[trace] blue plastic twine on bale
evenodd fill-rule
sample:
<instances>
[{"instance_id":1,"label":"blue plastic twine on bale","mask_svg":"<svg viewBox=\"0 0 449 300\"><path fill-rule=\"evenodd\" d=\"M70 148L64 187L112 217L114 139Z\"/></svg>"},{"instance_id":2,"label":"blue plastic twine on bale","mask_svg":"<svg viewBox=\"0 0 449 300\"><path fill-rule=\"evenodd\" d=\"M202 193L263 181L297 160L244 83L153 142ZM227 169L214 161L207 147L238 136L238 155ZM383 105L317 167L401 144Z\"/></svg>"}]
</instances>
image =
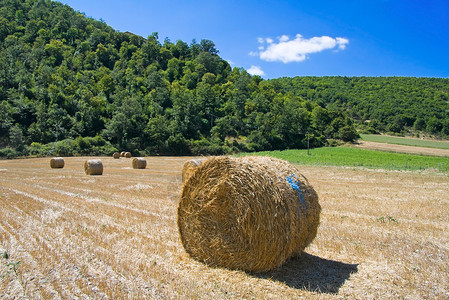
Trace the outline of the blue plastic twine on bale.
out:
<instances>
[{"instance_id":1,"label":"blue plastic twine on bale","mask_svg":"<svg viewBox=\"0 0 449 300\"><path fill-rule=\"evenodd\" d=\"M289 183L294 190L298 191L300 198L298 196L298 200L301 199L303 204L304 208L306 208L306 204L300 188L300 182L298 181L294 178L296 174L297 173L295 173L291 175L286 177L287 182Z\"/></svg>"}]
</instances>

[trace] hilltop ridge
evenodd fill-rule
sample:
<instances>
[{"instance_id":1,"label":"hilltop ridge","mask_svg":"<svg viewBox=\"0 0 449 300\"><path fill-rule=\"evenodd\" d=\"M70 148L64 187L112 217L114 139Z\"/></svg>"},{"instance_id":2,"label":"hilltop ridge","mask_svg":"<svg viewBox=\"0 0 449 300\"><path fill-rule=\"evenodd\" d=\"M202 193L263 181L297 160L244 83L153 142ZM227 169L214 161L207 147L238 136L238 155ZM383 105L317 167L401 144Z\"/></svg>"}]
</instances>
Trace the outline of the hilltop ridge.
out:
<instances>
[{"instance_id":1,"label":"hilltop ridge","mask_svg":"<svg viewBox=\"0 0 449 300\"><path fill-rule=\"evenodd\" d=\"M180 40L173 42L167 38L161 43L157 31L145 38L128 32L118 32L103 22L88 18L84 14L58 2L46 0L5 0L0 3L0 148L0 156L13 157L17 155L66 155L109 154L118 149L126 149L136 154L221 154L242 151L255 151L326 146L334 140L352 141L357 138L356 126L360 126L369 114L359 114L346 103L339 105L320 94L309 95L310 90L300 85L289 85L289 79L267 80L249 74L242 68L231 68L229 63L220 57L213 41L205 39L188 43ZM446 134L447 115L436 115L433 110L427 119L442 117L439 134ZM447 94L447 89L442 88L442 104ZM418 80L417 94L423 81ZM424 97L435 97L434 92Z\"/></svg>"}]
</instances>

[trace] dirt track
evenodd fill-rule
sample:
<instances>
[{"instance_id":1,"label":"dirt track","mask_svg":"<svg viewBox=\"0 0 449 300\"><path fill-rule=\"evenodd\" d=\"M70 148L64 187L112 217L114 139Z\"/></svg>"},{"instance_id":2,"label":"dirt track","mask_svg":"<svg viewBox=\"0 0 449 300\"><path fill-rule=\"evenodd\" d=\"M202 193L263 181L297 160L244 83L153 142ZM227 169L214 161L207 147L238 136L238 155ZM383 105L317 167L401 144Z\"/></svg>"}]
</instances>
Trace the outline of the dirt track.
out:
<instances>
[{"instance_id":1,"label":"dirt track","mask_svg":"<svg viewBox=\"0 0 449 300\"><path fill-rule=\"evenodd\" d=\"M181 246L176 223L178 195L181 187L181 168L187 157L149 157L147 170L132 170L130 159L101 158L105 167L103 176L86 176L82 167L86 158L65 158L66 166L62 169L50 169L48 158L0 161L0 254L7 252L9 259L0 257L0 291L5 299L27 298L36 299L60 298L69 299L147 298L262 299L268 298L279 299L304 297L327 298L449 298L449 178L447 174L433 174L422 172L392 172L343 168L301 166L303 172L318 192L323 210L318 236L301 258L293 259L277 270L261 275L211 268L190 259Z\"/></svg>"},{"instance_id":2,"label":"dirt track","mask_svg":"<svg viewBox=\"0 0 449 300\"><path fill-rule=\"evenodd\" d=\"M375 142L363 141L359 141L359 143L352 146L366 149L377 150L388 151L404 153L419 154L438 156L449 157L449 150L447 149L430 148L422 147L409 146Z\"/></svg>"}]
</instances>

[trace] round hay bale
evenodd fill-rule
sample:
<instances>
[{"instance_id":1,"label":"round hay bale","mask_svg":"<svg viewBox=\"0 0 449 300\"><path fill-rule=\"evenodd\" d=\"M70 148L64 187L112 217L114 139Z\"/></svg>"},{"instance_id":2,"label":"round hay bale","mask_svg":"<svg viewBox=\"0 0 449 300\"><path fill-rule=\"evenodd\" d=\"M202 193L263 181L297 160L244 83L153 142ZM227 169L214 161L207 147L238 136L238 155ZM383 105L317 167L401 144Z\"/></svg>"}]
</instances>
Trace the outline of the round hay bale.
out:
<instances>
[{"instance_id":1,"label":"round hay bale","mask_svg":"<svg viewBox=\"0 0 449 300\"><path fill-rule=\"evenodd\" d=\"M144 158L140 157L136 158L135 157L132 161L132 165L134 169L145 169L147 164L147 162Z\"/></svg>"},{"instance_id":2,"label":"round hay bale","mask_svg":"<svg viewBox=\"0 0 449 300\"><path fill-rule=\"evenodd\" d=\"M193 159L185 162L182 171L182 182L184 182L189 178L190 178L197 168L204 160L205 159Z\"/></svg>"},{"instance_id":3,"label":"round hay bale","mask_svg":"<svg viewBox=\"0 0 449 300\"><path fill-rule=\"evenodd\" d=\"M120 154L121 157L124 157L126 152L124 151L123 150Z\"/></svg>"},{"instance_id":4,"label":"round hay bale","mask_svg":"<svg viewBox=\"0 0 449 300\"><path fill-rule=\"evenodd\" d=\"M300 174L298 168L285 161L267 157L243 157L237 158L218 157L205 160L184 184L178 210L178 227L184 248L193 258L209 265L254 272L266 272L279 266L292 256L300 255L316 236L321 210L317 194L305 177Z\"/></svg>"},{"instance_id":5,"label":"round hay bale","mask_svg":"<svg viewBox=\"0 0 449 300\"><path fill-rule=\"evenodd\" d=\"M55 157L50 160L50 164L51 168L63 168L65 164L64 159L61 157Z\"/></svg>"},{"instance_id":6,"label":"round hay bale","mask_svg":"<svg viewBox=\"0 0 449 300\"><path fill-rule=\"evenodd\" d=\"M133 157L132 156L130 152L125 152L124 157L129 158Z\"/></svg>"},{"instance_id":7,"label":"round hay bale","mask_svg":"<svg viewBox=\"0 0 449 300\"><path fill-rule=\"evenodd\" d=\"M119 159L121 155L117 152L116 152L114 153L113 154L113 158L115 159Z\"/></svg>"},{"instance_id":8,"label":"round hay bale","mask_svg":"<svg viewBox=\"0 0 449 300\"><path fill-rule=\"evenodd\" d=\"M84 164L84 169L86 174L89 175L102 175L103 173L103 165L101 160L97 159L93 159L91 160L86 160Z\"/></svg>"}]
</instances>

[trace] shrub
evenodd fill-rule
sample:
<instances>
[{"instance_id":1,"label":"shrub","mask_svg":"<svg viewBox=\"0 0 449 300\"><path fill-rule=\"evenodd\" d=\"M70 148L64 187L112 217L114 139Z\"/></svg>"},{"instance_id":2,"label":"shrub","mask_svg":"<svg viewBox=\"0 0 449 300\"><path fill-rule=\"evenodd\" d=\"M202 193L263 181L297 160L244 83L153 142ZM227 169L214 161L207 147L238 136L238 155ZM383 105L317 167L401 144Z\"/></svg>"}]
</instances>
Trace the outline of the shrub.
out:
<instances>
[{"instance_id":1,"label":"shrub","mask_svg":"<svg viewBox=\"0 0 449 300\"><path fill-rule=\"evenodd\" d=\"M379 134L381 133L374 128L370 127L367 127L365 128L358 133L363 134Z\"/></svg>"},{"instance_id":2,"label":"shrub","mask_svg":"<svg viewBox=\"0 0 449 300\"><path fill-rule=\"evenodd\" d=\"M225 154L230 153L232 152L233 148L229 146L219 144L218 141L214 140L211 141L203 137L201 140L197 140L191 141L189 146L192 154L195 155L221 155Z\"/></svg>"},{"instance_id":3,"label":"shrub","mask_svg":"<svg viewBox=\"0 0 449 300\"><path fill-rule=\"evenodd\" d=\"M7 158L9 159L17 157L20 154L16 150L9 147L5 147L7 148L0 149L0 157L3 158Z\"/></svg>"},{"instance_id":4,"label":"shrub","mask_svg":"<svg viewBox=\"0 0 449 300\"><path fill-rule=\"evenodd\" d=\"M167 154L174 155L187 155L191 154L188 141L180 134L178 134L174 136L173 135L168 138L166 142L167 150Z\"/></svg>"},{"instance_id":5,"label":"shrub","mask_svg":"<svg viewBox=\"0 0 449 300\"><path fill-rule=\"evenodd\" d=\"M41 156L42 146L42 144L37 142L32 142L30 146L29 145L28 150L31 156L32 155Z\"/></svg>"},{"instance_id":6,"label":"shrub","mask_svg":"<svg viewBox=\"0 0 449 300\"><path fill-rule=\"evenodd\" d=\"M55 143L54 151L54 155L59 156L72 156L77 154L77 152L74 146L75 146L74 140L70 139L64 139L66 140L59 141Z\"/></svg>"},{"instance_id":7,"label":"shrub","mask_svg":"<svg viewBox=\"0 0 449 300\"><path fill-rule=\"evenodd\" d=\"M103 137L98 135L94 137L79 137L75 139L73 146L77 151L81 155L111 155L119 150L112 146L110 142L106 141Z\"/></svg>"},{"instance_id":8,"label":"shrub","mask_svg":"<svg viewBox=\"0 0 449 300\"><path fill-rule=\"evenodd\" d=\"M339 129L339 138L345 142L354 142L359 136L359 135L353 126L345 126Z\"/></svg>"}]
</instances>

